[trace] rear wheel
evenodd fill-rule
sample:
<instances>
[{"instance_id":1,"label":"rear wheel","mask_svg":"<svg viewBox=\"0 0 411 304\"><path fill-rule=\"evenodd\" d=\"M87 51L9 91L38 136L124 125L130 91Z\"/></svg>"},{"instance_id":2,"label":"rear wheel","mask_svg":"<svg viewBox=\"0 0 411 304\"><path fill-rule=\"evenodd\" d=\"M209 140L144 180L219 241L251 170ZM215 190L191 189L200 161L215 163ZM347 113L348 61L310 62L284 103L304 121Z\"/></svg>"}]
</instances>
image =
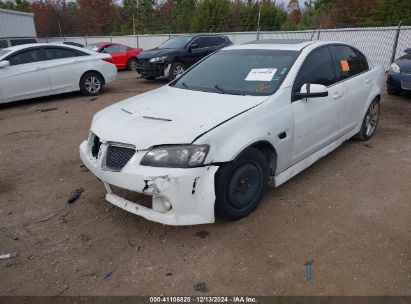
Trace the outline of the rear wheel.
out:
<instances>
[{"instance_id":1,"label":"rear wheel","mask_svg":"<svg viewBox=\"0 0 411 304\"><path fill-rule=\"evenodd\" d=\"M136 71L137 69L137 59L135 58L130 58L127 64L127 70L130 71Z\"/></svg>"},{"instance_id":2,"label":"rear wheel","mask_svg":"<svg viewBox=\"0 0 411 304\"><path fill-rule=\"evenodd\" d=\"M374 99L370 105L364 118L362 123L361 130L356 134L355 138L363 141L367 141L373 137L375 133L378 122L380 109L380 104L378 99Z\"/></svg>"},{"instance_id":3,"label":"rear wheel","mask_svg":"<svg viewBox=\"0 0 411 304\"><path fill-rule=\"evenodd\" d=\"M102 91L104 82L102 77L100 74L93 72L86 72L82 77L80 81L80 89L82 93L83 94L87 96L94 96L100 94Z\"/></svg>"},{"instance_id":4,"label":"rear wheel","mask_svg":"<svg viewBox=\"0 0 411 304\"><path fill-rule=\"evenodd\" d=\"M265 157L260 151L254 148L250 148L245 151L234 161L221 167L216 174L215 189L216 194L215 211L217 215L229 220L237 220L245 217L255 210L261 201L264 190L267 184L269 170L269 166Z\"/></svg>"}]
</instances>

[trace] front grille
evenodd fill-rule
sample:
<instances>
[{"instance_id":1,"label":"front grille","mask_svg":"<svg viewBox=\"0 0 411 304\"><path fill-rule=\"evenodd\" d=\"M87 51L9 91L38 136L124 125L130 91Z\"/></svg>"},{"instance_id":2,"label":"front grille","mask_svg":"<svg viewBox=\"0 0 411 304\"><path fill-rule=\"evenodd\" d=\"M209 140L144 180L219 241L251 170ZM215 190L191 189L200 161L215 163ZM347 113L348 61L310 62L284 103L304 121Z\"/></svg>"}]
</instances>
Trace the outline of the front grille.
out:
<instances>
[{"instance_id":1,"label":"front grille","mask_svg":"<svg viewBox=\"0 0 411 304\"><path fill-rule=\"evenodd\" d=\"M134 148L118 146L114 145L110 145L107 149L104 168L108 170L115 171L120 171L128 162L135 153L135 149Z\"/></svg>"}]
</instances>

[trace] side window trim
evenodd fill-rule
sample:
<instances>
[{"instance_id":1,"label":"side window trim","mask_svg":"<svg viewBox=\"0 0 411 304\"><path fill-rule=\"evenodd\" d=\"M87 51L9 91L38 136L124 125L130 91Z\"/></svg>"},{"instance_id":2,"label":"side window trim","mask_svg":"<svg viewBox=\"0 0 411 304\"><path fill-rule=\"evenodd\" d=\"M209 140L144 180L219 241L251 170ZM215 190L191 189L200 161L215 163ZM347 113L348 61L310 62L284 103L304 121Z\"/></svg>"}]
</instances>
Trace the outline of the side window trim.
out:
<instances>
[{"instance_id":1,"label":"side window trim","mask_svg":"<svg viewBox=\"0 0 411 304\"><path fill-rule=\"evenodd\" d=\"M45 61L44 50L43 52L43 47L38 46L32 47L24 49L19 50L11 54L10 54L2 60L7 60L8 62L10 58L14 56L27 51L38 50L40 51L40 60L32 62L25 63L19 64L17 65L22 65L35 63L38 62Z\"/></svg>"},{"instance_id":2,"label":"side window trim","mask_svg":"<svg viewBox=\"0 0 411 304\"><path fill-rule=\"evenodd\" d=\"M69 48L57 46L44 46L43 48L42 46L43 52L43 61L58 60L70 58L74 58L80 56L77 50L74 50ZM62 50L71 52L75 54L75 56L61 58L47 59L45 53L47 49L60 49Z\"/></svg>"},{"instance_id":3,"label":"side window trim","mask_svg":"<svg viewBox=\"0 0 411 304\"><path fill-rule=\"evenodd\" d=\"M200 36L195 38L188 44L187 49L188 50L191 44L192 44L198 39L203 37L218 38L223 38L224 40L221 44L214 46L215 45L211 46L210 46L199 48L197 49L206 49L216 47L218 47L222 45L226 42L227 42L227 39L225 37L221 36Z\"/></svg>"},{"instance_id":4,"label":"side window trim","mask_svg":"<svg viewBox=\"0 0 411 304\"><path fill-rule=\"evenodd\" d=\"M297 80L300 74L302 68L306 62L313 54L315 52L323 48L327 48L330 54L330 56L333 62L333 68L336 82L325 87L329 88L339 83L337 70L335 66L335 59L333 55L333 53L330 47L330 45L324 45L316 48L310 52L304 60L299 69L293 83L291 95L291 102L294 102L300 99L295 99L296 90L295 86L297 85Z\"/></svg>"}]
</instances>

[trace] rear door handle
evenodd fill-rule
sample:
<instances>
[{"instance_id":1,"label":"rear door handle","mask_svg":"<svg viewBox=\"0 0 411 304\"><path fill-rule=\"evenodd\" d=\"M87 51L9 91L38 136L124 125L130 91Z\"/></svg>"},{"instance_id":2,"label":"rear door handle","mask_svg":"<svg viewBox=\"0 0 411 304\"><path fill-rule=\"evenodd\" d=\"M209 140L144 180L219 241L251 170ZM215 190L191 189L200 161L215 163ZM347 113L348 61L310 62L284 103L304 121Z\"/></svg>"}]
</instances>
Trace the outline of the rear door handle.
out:
<instances>
[{"instance_id":1,"label":"rear door handle","mask_svg":"<svg viewBox=\"0 0 411 304\"><path fill-rule=\"evenodd\" d=\"M370 78L366 78L365 81L365 83L370 83L371 79Z\"/></svg>"},{"instance_id":2,"label":"rear door handle","mask_svg":"<svg viewBox=\"0 0 411 304\"><path fill-rule=\"evenodd\" d=\"M337 99L341 97L342 95L339 93L335 93L332 97L333 99Z\"/></svg>"},{"instance_id":3,"label":"rear door handle","mask_svg":"<svg viewBox=\"0 0 411 304\"><path fill-rule=\"evenodd\" d=\"M45 68L42 67L37 67L36 70L41 70Z\"/></svg>"}]
</instances>

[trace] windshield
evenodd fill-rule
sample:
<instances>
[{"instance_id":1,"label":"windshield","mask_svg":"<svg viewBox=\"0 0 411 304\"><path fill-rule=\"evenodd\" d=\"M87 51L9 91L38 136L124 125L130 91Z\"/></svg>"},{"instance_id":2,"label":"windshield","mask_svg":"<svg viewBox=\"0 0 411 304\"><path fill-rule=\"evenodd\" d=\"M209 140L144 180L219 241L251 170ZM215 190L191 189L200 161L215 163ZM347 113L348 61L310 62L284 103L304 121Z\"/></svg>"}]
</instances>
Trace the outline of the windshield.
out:
<instances>
[{"instance_id":1,"label":"windshield","mask_svg":"<svg viewBox=\"0 0 411 304\"><path fill-rule=\"evenodd\" d=\"M85 45L84 48L91 50L96 51L101 48L101 46L96 44L87 44L89 45Z\"/></svg>"},{"instance_id":2,"label":"windshield","mask_svg":"<svg viewBox=\"0 0 411 304\"><path fill-rule=\"evenodd\" d=\"M294 51L262 50L248 50L225 50L218 52L207 58L178 79L173 85L177 88L225 94L246 95L254 95L261 96L270 95L276 92L282 82L300 52Z\"/></svg>"},{"instance_id":3,"label":"windshield","mask_svg":"<svg viewBox=\"0 0 411 304\"><path fill-rule=\"evenodd\" d=\"M166 41L159 46L158 49L180 49L185 48L188 43L194 37L188 36L176 36Z\"/></svg>"}]
</instances>

